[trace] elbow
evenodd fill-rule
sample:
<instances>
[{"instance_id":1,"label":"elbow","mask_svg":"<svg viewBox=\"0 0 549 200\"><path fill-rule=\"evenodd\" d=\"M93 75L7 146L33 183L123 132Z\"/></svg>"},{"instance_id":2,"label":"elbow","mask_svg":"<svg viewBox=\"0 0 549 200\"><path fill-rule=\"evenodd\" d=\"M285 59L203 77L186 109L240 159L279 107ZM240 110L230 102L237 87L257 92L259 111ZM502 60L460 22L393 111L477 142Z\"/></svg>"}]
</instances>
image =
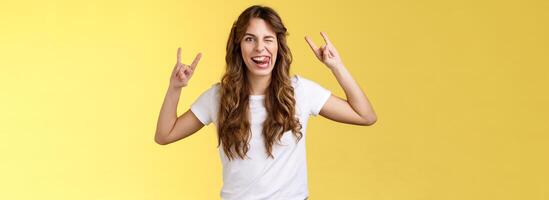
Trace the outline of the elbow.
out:
<instances>
[{"instance_id":1,"label":"elbow","mask_svg":"<svg viewBox=\"0 0 549 200\"><path fill-rule=\"evenodd\" d=\"M362 126L370 126L374 125L377 121L377 117L375 116L370 116L363 118L363 119L360 124Z\"/></svg>"},{"instance_id":2,"label":"elbow","mask_svg":"<svg viewBox=\"0 0 549 200\"><path fill-rule=\"evenodd\" d=\"M155 142L160 145L165 145L168 144L160 140L155 138Z\"/></svg>"},{"instance_id":3,"label":"elbow","mask_svg":"<svg viewBox=\"0 0 549 200\"><path fill-rule=\"evenodd\" d=\"M157 135L156 135L154 139L155 142L160 145L166 145L169 143L167 142L163 139Z\"/></svg>"}]
</instances>

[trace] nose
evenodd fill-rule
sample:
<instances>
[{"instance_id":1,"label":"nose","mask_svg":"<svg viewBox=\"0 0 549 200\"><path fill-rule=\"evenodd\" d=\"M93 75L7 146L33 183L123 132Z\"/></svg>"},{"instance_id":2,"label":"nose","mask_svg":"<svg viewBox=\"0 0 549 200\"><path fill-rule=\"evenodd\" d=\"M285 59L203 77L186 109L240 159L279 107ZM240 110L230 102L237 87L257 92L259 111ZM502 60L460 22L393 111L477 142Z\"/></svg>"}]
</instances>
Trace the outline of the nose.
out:
<instances>
[{"instance_id":1,"label":"nose","mask_svg":"<svg viewBox=\"0 0 549 200\"><path fill-rule=\"evenodd\" d=\"M254 50L259 53L263 52L265 49L266 48L264 43L262 41L258 41L255 46Z\"/></svg>"}]
</instances>

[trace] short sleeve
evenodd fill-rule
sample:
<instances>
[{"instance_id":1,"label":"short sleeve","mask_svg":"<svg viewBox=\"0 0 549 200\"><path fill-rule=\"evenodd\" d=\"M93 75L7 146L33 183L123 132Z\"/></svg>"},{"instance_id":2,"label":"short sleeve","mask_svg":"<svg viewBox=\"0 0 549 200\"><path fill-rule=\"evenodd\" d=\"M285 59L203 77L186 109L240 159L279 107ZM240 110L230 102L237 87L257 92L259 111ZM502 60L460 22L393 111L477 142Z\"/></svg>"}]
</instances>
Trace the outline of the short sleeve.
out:
<instances>
[{"instance_id":1,"label":"short sleeve","mask_svg":"<svg viewBox=\"0 0 549 200\"><path fill-rule=\"evenodd\" d=\"M202 93L192 104L190 108L190 109L193 113L204 125L208 125L209 124L213 121L215 113L215 108L214 110L215 104L216 93L217 91L216 84L213 85L207 90Z\"/></svg>"},{"instance_id":2,"label":"short sleeve","mask_svg":"<svg viewBox=\"0 0 549 200\"><path fill-rule=\"evenodd\" d=\"M298 76L301 89L305 95L306 102L309 114L313 116L317 116L320 112L320 111L331 95L332 93L331 91L323 87L317 83L313 81L300 76Z\"/></svg>"}]
</instances>

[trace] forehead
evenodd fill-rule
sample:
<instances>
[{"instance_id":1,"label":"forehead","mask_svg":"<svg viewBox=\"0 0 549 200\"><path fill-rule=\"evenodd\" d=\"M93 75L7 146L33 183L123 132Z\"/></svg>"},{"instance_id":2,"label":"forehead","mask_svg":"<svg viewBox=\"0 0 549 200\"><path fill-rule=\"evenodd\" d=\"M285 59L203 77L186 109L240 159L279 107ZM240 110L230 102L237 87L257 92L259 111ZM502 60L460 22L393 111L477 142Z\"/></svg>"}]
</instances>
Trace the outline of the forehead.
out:
<instances>
[{"instance_id":1,"label":"forehead","mask_svg":"<svg viewBox=\"0 0 549 200\"><path fill-rule=\"evenodd\" d=\"M248 26L246 30L246 33L250 33L257 36L268 36L268 35L272 36L276 36L275 32L274 31L270 25L264 20L260 18L251 18L248 24Z\"/></svg>"}]
</instances>

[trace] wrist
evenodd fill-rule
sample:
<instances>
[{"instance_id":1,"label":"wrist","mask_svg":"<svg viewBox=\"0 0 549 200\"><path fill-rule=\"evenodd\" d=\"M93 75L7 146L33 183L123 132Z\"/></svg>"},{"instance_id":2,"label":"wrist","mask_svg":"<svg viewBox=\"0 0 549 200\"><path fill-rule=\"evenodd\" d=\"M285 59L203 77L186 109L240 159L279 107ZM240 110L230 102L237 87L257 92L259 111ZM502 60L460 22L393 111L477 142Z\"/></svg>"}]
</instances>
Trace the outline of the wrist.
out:
<instances>
[{"instance_id":1,"label":"wrist","mask_svg":"<svg viewBox=\"0 0 549 200\"><path fill-rule=\"evenodd\" d=\"M338 71L342 69L345 69L345 66L341 63L339 64L337 64L333 66L329 66L329 67L333 72Z\"/></svg>"},{"instance_id":2,"label":"wrist","mask_svg":"<svg viewBox=\"0 0 549 200\"><path fill-rule=\"evenodd\" d=\"M168 92L180 92L182 89L182 87L175 87L170 85L168 88Z\"/></svg>"}]
</instances>

